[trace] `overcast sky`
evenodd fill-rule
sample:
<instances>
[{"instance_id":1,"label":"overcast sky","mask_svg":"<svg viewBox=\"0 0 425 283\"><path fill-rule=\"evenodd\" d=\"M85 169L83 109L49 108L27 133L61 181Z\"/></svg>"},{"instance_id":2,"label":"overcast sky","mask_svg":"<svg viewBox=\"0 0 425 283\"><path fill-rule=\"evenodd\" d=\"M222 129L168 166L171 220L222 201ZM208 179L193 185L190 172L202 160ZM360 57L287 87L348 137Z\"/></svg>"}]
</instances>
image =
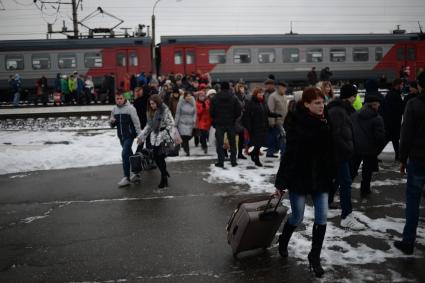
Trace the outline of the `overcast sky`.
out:
<instances>
[{"instance_id":1,"label":"overcast sky","mask_svg":"<svg viewBox=\"0 0 425 283\"><path fill-rule=\"evenodd\" d=\"M399 24L410 33L419 31L418 20L425 31L425 0L265 0L261 1L241 0L160 0L155 10L157 31L157 39L162 35L211 34L278 34L290 32L290 24L291 20L294 33L389 33ZM72 29L70 5L61 4L57 13L58 4L47 4L40 10L42 3L38 0L38 6L34 5L32 0L0 0L0 39L15 39L46 38L47 22L54 23L55 30L60 30L64 19L68 30ZM125 21L120 27L134 28L139 24L151 25L152 8L156 0L82 0L82 9L78 10L79 21L94 11L99 6L109 13ZM89 27L111 27L118 21L106 15L99 15L89 21L85 22ZM71 0L63 0L58 2L71 2ZM79 31L86 31L83 27Z\"/></svg>"}]
</instances>

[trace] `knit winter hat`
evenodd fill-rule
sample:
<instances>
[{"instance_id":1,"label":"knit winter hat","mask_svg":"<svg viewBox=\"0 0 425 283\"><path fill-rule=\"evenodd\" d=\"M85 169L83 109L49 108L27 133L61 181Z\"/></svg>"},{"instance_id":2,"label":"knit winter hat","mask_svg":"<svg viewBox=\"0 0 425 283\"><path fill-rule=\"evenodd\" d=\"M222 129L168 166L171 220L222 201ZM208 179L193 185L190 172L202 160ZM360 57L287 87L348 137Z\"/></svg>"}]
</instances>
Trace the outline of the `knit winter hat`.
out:
<instances>
[{"instance_id":1,"label":"knit winter hat","mask_svg":"<svg viewBox=\"0 0 425 283\"><path fill-rule=\"evenodd\" d=\"M357 90L353 85L349 84L346 84L342 86L340 90L340 98L343 99L349 98L357 95Z\"/></svg>"}]
</instances>

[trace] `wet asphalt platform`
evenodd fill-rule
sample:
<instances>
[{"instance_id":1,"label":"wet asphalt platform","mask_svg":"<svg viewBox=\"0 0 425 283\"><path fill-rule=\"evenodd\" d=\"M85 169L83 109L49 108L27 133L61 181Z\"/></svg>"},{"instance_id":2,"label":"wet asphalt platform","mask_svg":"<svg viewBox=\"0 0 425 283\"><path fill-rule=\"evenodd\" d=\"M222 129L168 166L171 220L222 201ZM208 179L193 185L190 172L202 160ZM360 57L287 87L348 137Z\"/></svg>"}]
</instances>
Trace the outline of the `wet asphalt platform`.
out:
<instances>
[{"instance_id":1,"label":"wet asphalt platform","mask_svg":"<svg viewBox=\"0 0 425 283\"><path fill-rule=\"evenodd\" d=\"M0 282L298 282L315 282L315 278L308 270L307 261L290 258L286 260L279 257L276 244L266 251L251 252L235 260L226 241L225 225L237 203L247 197L245 189L223 184L210 184L204 181L205 173L212 160L171 163L169 169L171 176L169 189L158 191L159 174L157 170L144 173L142 184L119 190L115 185L121 175L121 165L115 165L63 170L30 172L27 176L12 178L15 174L0 176ZM367 282L391 282L394 278L388 270L394 270L411 282L425 282L424 246L420 246L414 253L421 256L390 259L380 264L357 265L355 270L349 265L332 269L321 282L355 282L354 278L360 278L353 273L364 270L377 276L369 276ZM378 187L386 193L378 192L369 202L383 205L378 214L403 217L403 208L385 207L385 203L404 201L404 184L392 187ZM378 177L383 180L396 175L396 166L388 161L387 170L382 171ZM361 239L367 244L377 249L388 250L388 245L372 239ZM377 210L371 209L365 212L370 217L377 217ZM358 189L353 191L353 199L359 198ZM401 236L396 232L388 230L396 236ZM352 245L356 246L355 236ZM424 225L422 217L420 225Z\"/></svg>"}]
</instances>

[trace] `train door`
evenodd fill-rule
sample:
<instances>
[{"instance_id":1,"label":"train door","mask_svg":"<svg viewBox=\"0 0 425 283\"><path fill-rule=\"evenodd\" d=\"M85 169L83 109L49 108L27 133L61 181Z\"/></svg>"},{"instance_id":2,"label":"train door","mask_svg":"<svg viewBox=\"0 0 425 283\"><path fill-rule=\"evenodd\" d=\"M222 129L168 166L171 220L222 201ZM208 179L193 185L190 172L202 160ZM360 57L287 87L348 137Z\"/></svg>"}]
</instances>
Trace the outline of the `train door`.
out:
<instances>
[{"instance_id":1,"label":"train door","mask_svg":"<svg viewBox=\"0 0 425 283\"><path fill-rule=\"evenodd\" d=\"M129 88L129 80L131 75L138 73L139 61L138 54L136 49L119 49L116 54L116 60L117 64L116 69L116 88Z\"/></svg>"},{"instance_id":2,"label":"train door","mask_svg":"<svg viewBox=\"0 0 425 283\"><path fill-rule=\"evenodd\" d=\"M122 86L121 85L125 78L128 73L129 69L128 70L127 50L125 49L118 49L116 53L116 67L115 80L116 88L121 88Z\"/></svg>"},{"instance_id":3,"label":"train door","mask_svg":"<svg viewBox=\"0 0 425 283\"><path fill-rule=\"evenodd\" d=\"M404 43L399 45L396 51L397 53L397 65L399 72L399 76L401 77L405 76L408 80L414 80L416 77L416 48L414 43Z\"/></svg>"},{"instance_id":4,"label":"train door","mask_svg":"<svg viewBox=\"0 0 425 283\"><path fill-rule=\"evenodd\" d=\"M195 71L196 68L195 63L195 52L194 48L175 48L174 51L174 61L175 71L176 73L189 74L194 71Z\"/></svg>"}]
</instances>

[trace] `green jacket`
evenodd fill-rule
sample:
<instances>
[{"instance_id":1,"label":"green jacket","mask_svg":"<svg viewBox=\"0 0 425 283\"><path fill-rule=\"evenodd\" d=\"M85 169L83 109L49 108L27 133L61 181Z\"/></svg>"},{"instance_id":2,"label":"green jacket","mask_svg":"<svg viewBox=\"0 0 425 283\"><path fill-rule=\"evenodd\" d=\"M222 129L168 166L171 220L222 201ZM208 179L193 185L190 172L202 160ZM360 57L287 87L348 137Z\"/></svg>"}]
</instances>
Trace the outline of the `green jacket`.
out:
<instances>
[{"instance_id":1,"label":"green jacket","mask_svg":"<svg viewBox=\"0 0 425 283\"><path fill-rule=\"evenodd\" d=\"M357 94L355 101L353 102L353 106L356 111L359 111L362 107L362 102L360 96Z\"/></svg>"}]
</instances>

